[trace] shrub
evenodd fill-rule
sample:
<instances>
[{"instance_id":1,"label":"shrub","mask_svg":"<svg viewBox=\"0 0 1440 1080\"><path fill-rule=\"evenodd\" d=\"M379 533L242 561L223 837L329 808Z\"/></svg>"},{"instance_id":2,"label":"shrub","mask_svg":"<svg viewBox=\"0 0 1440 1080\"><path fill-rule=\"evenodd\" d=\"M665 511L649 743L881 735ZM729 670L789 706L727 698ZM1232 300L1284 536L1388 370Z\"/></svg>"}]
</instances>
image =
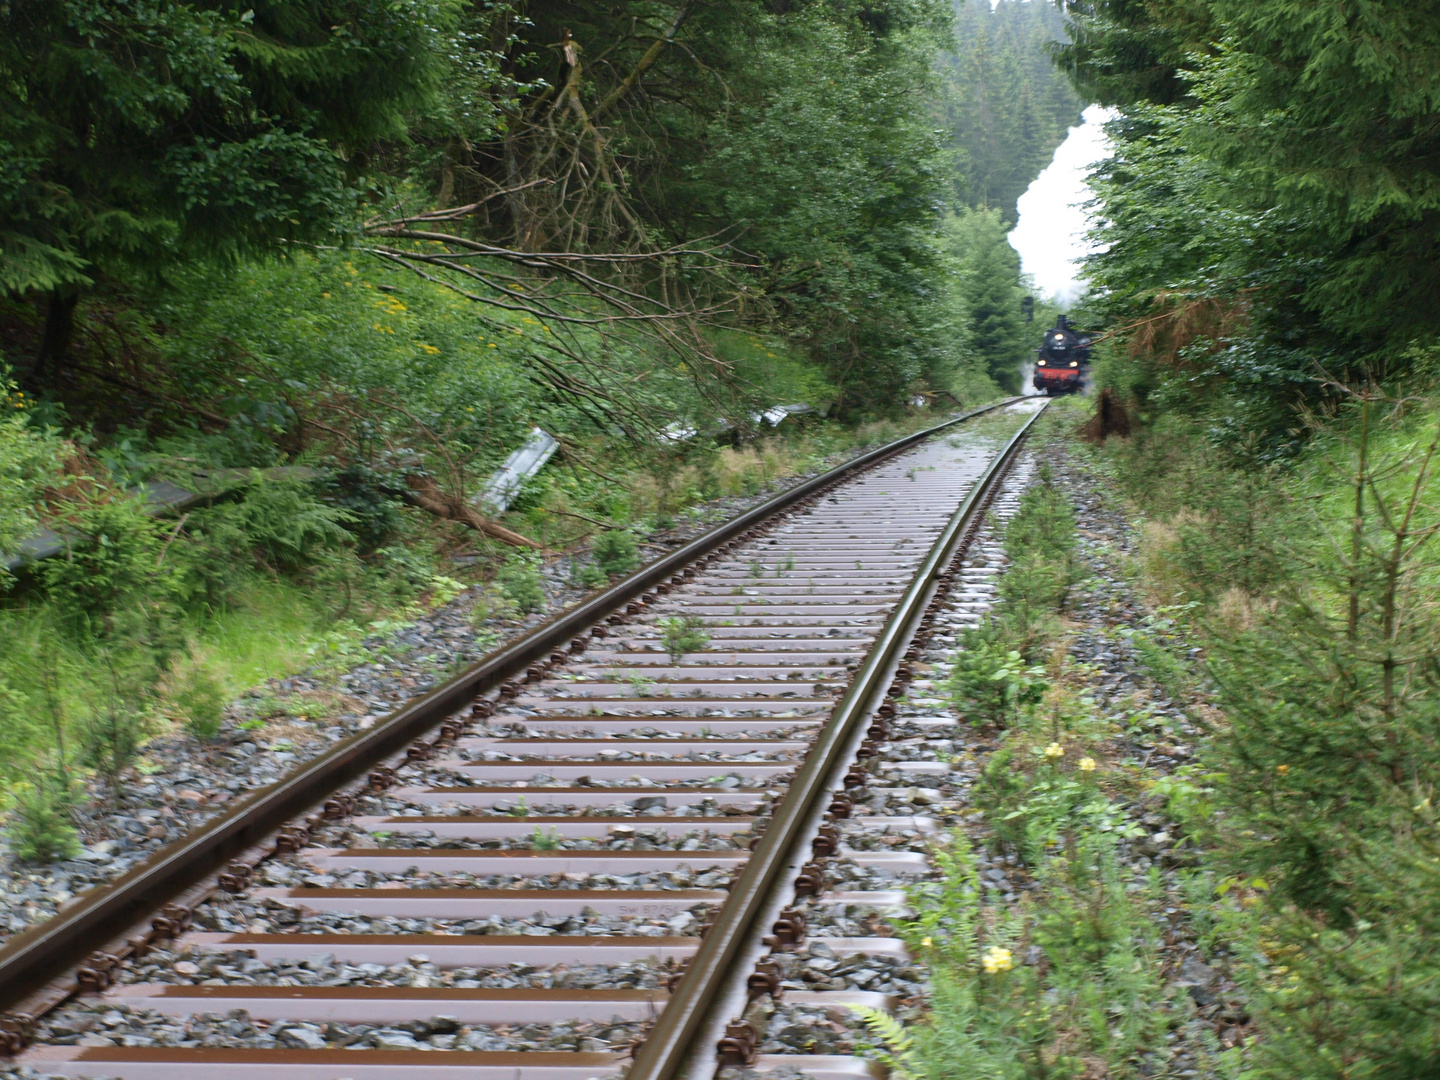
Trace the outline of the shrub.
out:
<instances>
[{"instance_id":1,"label":"shrub","mask_svg":"<svg viewBox=\"0 0 1440 1080\"><path fill-rule=\"evenodd\" d=\"M609 575L595 563L585 563L576 567L573 576L575 583L589 589L594 589L607 584L609 580Z\"/></svg>"},{"instance_id":2,"label":"shrub","mask_svg":"<svg viewBox=\"0 0 1440 1080\"><path fill-rule=\"evenodd\" d=\"M102 497L79 508L68 522L74 538L65 556L47 560L38 571L54 610L56 631L76 650L91 671L80 732L86 761L104 772L112 783L147 735L156 686L182 642L178 576L166 559L171 539L160 535L162 526L146 514L138 500Z\"/></svg>"},{"instance_id":3,"label":"shrub","mask_svg":"<svg viewBox=\"0 0 1440 1080\"><path fill-rule=\"evenodd\" d=\"M170 689L169 701L191 735L200 740L213 739L220 731L226 701L221 685L204 667L196 665L185 672Z\"/></svg>"},{"instance_id":4,"label":"shrub","mask_svg":"<svg viewBox=\"0 0 1440 1080\"><path fill-rule=\"evenodd\" d=\"M403 520L401 500L392 493L403 489L400 480L361 463L352 463L330 476L326 495L331 503L346 513L344 527L353 534L360 554L367 554L381 548L399 532Z\"/></svg>"},{"instance_id":5,"label":"shrub","mask_svg":"<svg viewBox=\"0 0 1440 1080\"><path fill-rule=\"evenodd\" d=\"M0 408L4 408L4 415L0 415L0 552L12 553L19 541L33 533L38 524L36 506L44 488L54 480L69 452L68 447L51 431L37 427L29 422L30 406L25 398L6 377L0 376Z\"/></svg>"},{"instance_id":6,"label":"shrub","mask_svg":"<svg viewBox=\"0 0 1440 1080\"><path fill-rule=\"evenodd\" d=\"M1432 416L1421 438L1405 425L1380 433L1371 416L1362 416L1358 435L1326 453L1327 467L1315 480L1323 513L1311 534L1292 532L1290 581L1251 629L1216 645L1210 666L1229 725L1212 756L1225 778L1218 791L1225 813L1220 831L1229 870L1239 879L1263 879L1266 952L1284 966L1256 976L1253 999L1262 1027L1261 1077L1432 1076L1440 1044L1440 964L1429 944L1440 934L1440 878L1434 793L1440 782L1440 614L1434 556L1440 516L1433 493L1440 429Z\"/></svg>"},{"instance_id":7,"label":"shrub","mask_svg":"<svg viewBox=\"0 0 1440 1080\"><path fill-rule=\"evenodd\" d=\"M496 577L502 596L520 615L542 610L546 600L538 557L527 553L513 552Z\"/></svg>"},{"instance_id":8,"label":"shrub","mask_svg":"<svg viewBox=\"0 0 1440 1080\"><path fill-rule=\"evenodd\" d=\"M592 555L597 566L611 579L632 572L640 563L637 545L634 535L626 529L614 529L601 534L595 541L592 547Z\"/></svg>"},{"instance_id":9,"label":"shrub","mask_svg":"<svg viewBox=\"0 0 1440 1080\"><path fill-rule=\"evenodd\" d=\"M962 635L951 672L944 685L951 701L974 725L1011 723L1021 708L1036 704L1043 698L1046 684L1044 667L1028 665L1021 653L1010 647L1004 636L991 626L968 630Z\"/></svg>"},{"instance_id":10,"label":"shrub","mask_svg":"<svg viewBox=\"0 0 1440 1080\"><path fill-rule=\"evenodd\" d=\"M256 549L265 563L278 569L291 570L304 566L321 550L346 546L353 541L345 526L354 522L354 516L350 511L323 503L305 486L299 483L261 480L247 488L244 499L228 508L247 543Z\"/></svg>"},{"instance_id":11,"label":"shrub","mask_svg":"<svg viewBox=\"0 0 1440 1080\"><path fill-rule=\"evenodd\" d=\"M70 819L74 799L67 779L59 773L42 770L34 782L16 784L12 792L14 806L11 813L8 830L11 849L18 858L25 861L46 862L72 857L80 851L80 845L76 830Z\"/></svg>"}]
</instances>

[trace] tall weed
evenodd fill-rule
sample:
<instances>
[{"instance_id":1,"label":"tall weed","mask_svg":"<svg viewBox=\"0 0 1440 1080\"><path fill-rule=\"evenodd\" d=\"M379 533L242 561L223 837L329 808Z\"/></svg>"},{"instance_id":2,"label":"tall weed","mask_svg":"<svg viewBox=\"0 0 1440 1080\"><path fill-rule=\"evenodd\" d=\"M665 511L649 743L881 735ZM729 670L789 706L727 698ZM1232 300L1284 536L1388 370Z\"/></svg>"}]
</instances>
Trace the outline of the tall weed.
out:
<instances>
[{"instance_id":1,"label":"tall weed","mask_svg":"<svg viewBox=\"0 0 1440 1080\"><path fill-rule=\"evenodd\" d=\"M1159 937L1148 910L1158 899L1152 890L1129 890L1120 873L1112 838L1089 833L1066 854L1049 858L1037 868L1038 886L1015 906L985 906L968 840L958 832L936 856L941 880L912 889L911 905L916 915L902 927L907 942L931 967L934 991L929 1018L907 1031L899 1062L911 1076L940 1080L959 1076L1005 1080L1056 1080L1094 1075L1136 1076L1139 1055L1163 1046L1169 1019L1155 955Z\"/></svg>"}]
</instances>

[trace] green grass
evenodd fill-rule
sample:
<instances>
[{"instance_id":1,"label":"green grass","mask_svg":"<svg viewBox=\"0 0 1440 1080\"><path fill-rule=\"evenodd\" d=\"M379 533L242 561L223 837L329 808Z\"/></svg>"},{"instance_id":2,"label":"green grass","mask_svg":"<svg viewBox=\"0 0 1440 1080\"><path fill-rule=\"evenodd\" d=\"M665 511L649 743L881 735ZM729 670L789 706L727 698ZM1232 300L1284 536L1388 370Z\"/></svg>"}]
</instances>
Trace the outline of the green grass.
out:
<instances>
[{"instance_id":1,"label":"green grass","mask_svg":"<svg viewBox=\"0 0 1440 1080\"><path fill-rule=\"evenodd\" d=\"M205 665L231 697L266 680L288 676L313 663L313 655L306 651L325 641L326 631L332 629L315 599L293 586L258 578L242 591L238 605L212 613L195 628L195 649Z\"/></svg>"}]
</instances>

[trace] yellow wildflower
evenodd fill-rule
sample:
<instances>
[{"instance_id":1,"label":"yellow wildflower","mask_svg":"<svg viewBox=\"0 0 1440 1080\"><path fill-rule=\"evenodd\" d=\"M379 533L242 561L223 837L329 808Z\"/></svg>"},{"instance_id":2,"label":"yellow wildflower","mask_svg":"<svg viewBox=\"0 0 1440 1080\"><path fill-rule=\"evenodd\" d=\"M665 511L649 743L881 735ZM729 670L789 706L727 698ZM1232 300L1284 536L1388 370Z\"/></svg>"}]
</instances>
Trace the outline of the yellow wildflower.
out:
<instances>
[{"instance_id":1,"label":"yellow wildflower","mask_svg":"<svg viewBox=\"0 0 1440 1080\"><path fill-rule=\"evenodd\" d=\"M927 948L932 946L932 938L927 936L928 937L923 938L921 943L923 947L927 947Z\"/></svg>"},{"instance_id":2,"label":"yellow wildflower","mask_svg":"<svg viewBox=\"0 0 1440 1080\"><path fill-rule=\"evenodd\" d=\"M1281 764L1276 767L1276 770L1279 775L1283 776L1287 775L1290 770L1289 764Z\"/></svg>"},{"instance_id":3,"label":"yellow wildflower","mask_svg":"<svg viewBox=\"0 0 1440 1080\"><path fill-rule=\"evenodd\" d=\"M1063 757L1065 752L1063 747L1057 742L1053 742L1044 749L1044 756L1053 761Z\"/></svg>"},{"instance_id":4,"label":"yellow wildflower","mask_svg":"<svg viewBox=\"0 0 1440 1080\"><path fill-rule=\"evenodd\" d=\"M1078 763L1078 768L1083 772L1092 772L1097 768L1097 764L1093 758L1087 756L1081 758Z\"/></svg>"},{"instance_id":5,"label":"yellow wildflower","mask_svg":"<svg viewBox=\"0 0 1440 1080\"><path fill-rule=\"evenodd\" d=\"M1007 972L1014 967L1012 952L1008 949L996 946L992 946L986 950L982 958L982 966L985 973L992 975Z\"/></svg>"}]
</instances>

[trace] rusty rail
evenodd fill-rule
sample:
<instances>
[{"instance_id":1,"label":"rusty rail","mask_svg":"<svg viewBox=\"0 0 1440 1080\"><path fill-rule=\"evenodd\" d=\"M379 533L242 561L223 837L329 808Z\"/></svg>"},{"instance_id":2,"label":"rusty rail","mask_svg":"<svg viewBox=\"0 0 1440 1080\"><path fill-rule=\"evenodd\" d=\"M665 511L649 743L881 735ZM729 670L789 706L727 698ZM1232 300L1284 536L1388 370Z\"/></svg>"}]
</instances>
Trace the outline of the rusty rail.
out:
<instances>
[{"instance_id":1,"label":"rusty rail","mask_svg":"<svg viewBox=\"0 0 1440 1080\"><path fill-rule=\"evenodd\" d=\"M188 836L160 850L114 882L91 891L53 917L20 933L0 950L0 1009L9 1009L73 971L88 954L111 943L156 912L185 891L262 844L286 824L371 770L480 696L495 689L677 573L700 563L721 547L786 510L858 472L962 422L1021 400L1009 397L891 442L785 491L650 564L569 611L559 614L378 723L300 766L278 782L255 793Z\"/></svg>"}]
</instances>

